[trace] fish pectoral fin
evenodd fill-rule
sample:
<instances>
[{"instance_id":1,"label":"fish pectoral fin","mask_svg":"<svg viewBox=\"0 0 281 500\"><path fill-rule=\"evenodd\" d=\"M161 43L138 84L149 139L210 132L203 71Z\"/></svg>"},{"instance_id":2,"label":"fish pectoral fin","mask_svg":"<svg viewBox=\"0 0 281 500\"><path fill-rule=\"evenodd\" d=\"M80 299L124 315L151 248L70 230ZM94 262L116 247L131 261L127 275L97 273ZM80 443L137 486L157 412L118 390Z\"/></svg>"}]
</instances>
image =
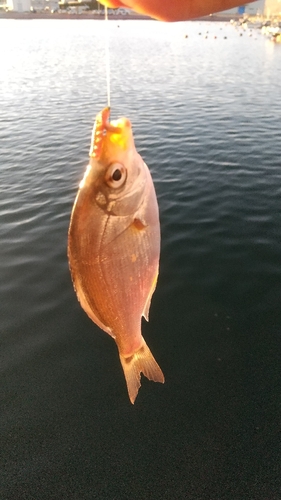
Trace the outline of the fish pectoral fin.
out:
<instances>
[{"instance_id":1,"label":"fish pectoral fin","mask_svg":"<svg viewBox=\"0 0 281 500\"><path fill-rule=\"evenodd\" d=\"M121 354L119 354L127 385L128 393L131 402L133 405L141 385L141 373L150 380L157 382L164 383L165 379L162 371L153 356L144 339L142 339L142 345L133 355L126 357Z\"/></svg>"},{"instance_id":2,"label":"fish pectoral fin","mask_svg":"<svg viewBox=\"0 0 281 500\"><path fill-rule=\"evenodd\" d=\"M133 221L133 224L136 229L141 230L146 229L144 228L148 226L147 225L146 222L142 219L138 217L135 217Z\"/></svg>"}]
</instances>

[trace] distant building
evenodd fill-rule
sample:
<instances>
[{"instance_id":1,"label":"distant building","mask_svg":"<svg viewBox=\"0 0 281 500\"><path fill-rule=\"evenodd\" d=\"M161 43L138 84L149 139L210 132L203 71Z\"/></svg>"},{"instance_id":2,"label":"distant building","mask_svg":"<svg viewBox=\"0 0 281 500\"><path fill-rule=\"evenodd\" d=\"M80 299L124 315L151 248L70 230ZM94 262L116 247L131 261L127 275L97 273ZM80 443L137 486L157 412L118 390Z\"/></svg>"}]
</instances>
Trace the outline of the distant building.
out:
<instances>
[{"instance_id":1,"label":"distant building","mask_svg":"<svg viewBox=\"0 0 281 500\"><path fill-rule=\"evenodd\" d=\"M53 12L59 10L59 0L0 0L0 8L10 11L19 12L27 12L31 11L35 12L46 11Z\"/></svg>"},{"instance_id":2,"label":"distant building","mask_svg":"<svg viewBox=\"0 0 281 500\"><path fill-rule=\"evenodd\" d=\"M45 8L45 0L31 0L31 6L33 11L43 11Z\"/></svg>"},{"instance_id":3,"label":"distant building","mask_svg":"<svg viewBox=\"0 0 281 500\"><path fill-rule=\"evenodd\" d=\"M277 15L281 16L281 0L265 0L264 15L267 17L275 16Z\"/></svg>"},{"instance_id":4,"label":"distant building","mask_svg":"<svg viewBox=\"0 0 281 500\"><path fill-rule=\"evenodd\" d=\"M21 12L25 12L30 11L31 5L31 0L6 0L6 6L7 10L12 11Z\"/></svg>"},{"instance_id":5,"label":"distant building","mask_svg":"<svg viewBox=\"0 0 281 500\"><path fill-rule=\"evenodd\" d=\"M38 11L36 12L42 11L46 11L53 12L58 10L59 8L59 4L58 0L31 0L31 6L33 11Z\"/></svg>"},{"instance_id":6,"label":"distant building","mask_svg":"<svg viewBox=\"0 0 281 500\"><path fill-rule=\"evenodd\" d=\"M269 0L258 0L251 3L245 4L245 5L223 11L223 14L239 14L241 15L246 14L251 16L258 15L263 15L265 8L265 3ZM271 0L269 1L274 1L278 2L278 0Z\"/></svg>"},{"instance_id":7,"label":"distant building","mask_svg":"<svg viewBox=\"0 0 281 500\"><path fill-rule=\"evenodd\" d=\"M239 15L245 14L250 16L261 15L266 17L270 17L278 15L281 16L281 0L258 0L251 3L246 4L242 6L227 10L222 12L224 14L241 14Z\"/></svg>"}]
</instances>

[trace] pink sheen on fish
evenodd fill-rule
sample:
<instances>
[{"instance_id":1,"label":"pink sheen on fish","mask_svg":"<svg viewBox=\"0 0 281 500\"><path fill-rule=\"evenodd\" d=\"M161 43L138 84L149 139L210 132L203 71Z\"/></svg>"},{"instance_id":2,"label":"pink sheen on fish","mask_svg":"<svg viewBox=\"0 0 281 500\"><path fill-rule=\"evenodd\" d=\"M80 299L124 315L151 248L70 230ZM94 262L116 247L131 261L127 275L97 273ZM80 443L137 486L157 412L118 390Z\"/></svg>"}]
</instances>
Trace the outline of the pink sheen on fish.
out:
<instances>
[{"instance_id":1,"label":"pink sheen on fish","mask_svg":"<svg viewBox=\"0 0 281 500\"><path fill-rule=\"evenodd\" d=\"M133 404L141 384L141 372L150 380L164 383L164 376L142 336L141 329L141 317L148 319L151 298L157 284L160 250L160 231L158 207L155 191L149 169L135 149L131 124L126 117L109 123L110 110L106 107L97 115L93 131L90 153L90 161L79 187L72 211L68 239L68 252L69 264L75 291L82 307L88 315L99 327L112 336L117 345L130 399Z\"/></svg>"}]
</instances>

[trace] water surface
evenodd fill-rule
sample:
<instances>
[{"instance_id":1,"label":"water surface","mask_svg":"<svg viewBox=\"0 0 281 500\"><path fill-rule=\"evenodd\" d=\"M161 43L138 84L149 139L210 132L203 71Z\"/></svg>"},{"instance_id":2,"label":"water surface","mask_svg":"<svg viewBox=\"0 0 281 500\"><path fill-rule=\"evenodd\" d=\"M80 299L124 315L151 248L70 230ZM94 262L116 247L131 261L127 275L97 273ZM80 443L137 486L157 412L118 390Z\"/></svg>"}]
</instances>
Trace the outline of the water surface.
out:
<instances>
[{"instance_id":1,"label":"water surface","mask_svg":"<svg viewBox=\"0 0 281 500\"><path fill-rule=\"evenodd\" d=\"M136 146L150 168L158 196L161 220L162 244L159 283L152 301L149 324L143 323L143 334L166 376L165 386L144 380L134 407L129 402L115 344L88 319L76 300L69 274L66 253L68 223L75 193L86 166L94 115L106 104L105 50L107 33L103 21L51 20L24 21L0 20L0 69L1 227L0 265L1 363L1 498L6 500L43 499L218 499L279 499L281 494L280 467L280 357L281 241L280 206L281 184L280 160L281 78L281 48L254 31L241 33L225 23L159 23L152 21L110 21L108 26L110 47L112 119L124 114L132 120Z\"/></svg>"}]
</instances>

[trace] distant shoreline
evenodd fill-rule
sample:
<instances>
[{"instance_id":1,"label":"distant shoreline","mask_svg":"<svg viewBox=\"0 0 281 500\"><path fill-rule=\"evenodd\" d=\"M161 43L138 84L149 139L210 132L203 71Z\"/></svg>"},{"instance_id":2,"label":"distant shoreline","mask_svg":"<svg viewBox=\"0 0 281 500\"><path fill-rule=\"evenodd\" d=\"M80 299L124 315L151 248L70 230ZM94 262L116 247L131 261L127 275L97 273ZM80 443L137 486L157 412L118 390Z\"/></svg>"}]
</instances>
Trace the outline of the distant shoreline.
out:
<instances>
[{"instance_id":1,"label":"distant shoreline","mask_svg":"<svg viewBox=\"0 0 281 500\"><path fill-rule=\"evenodd\" d=\"M76 20L78 19L83 20L104 20L103 15L99 15L89 12L85 12L80 14L72 13L56 13L40 12L36 13L30 12L0 12L0 19L28 20L45 19L53 19ZM217 14L215 15L207 16L200 18L189 20L192 21L201 21L224 22L228 22L232 19L237 19L241 16L235 15L231 15ZM108 18L110 20L153 20L150 16L139 15L135 13L127 15L109 15Z\"/></svg>"}]
</instances>

